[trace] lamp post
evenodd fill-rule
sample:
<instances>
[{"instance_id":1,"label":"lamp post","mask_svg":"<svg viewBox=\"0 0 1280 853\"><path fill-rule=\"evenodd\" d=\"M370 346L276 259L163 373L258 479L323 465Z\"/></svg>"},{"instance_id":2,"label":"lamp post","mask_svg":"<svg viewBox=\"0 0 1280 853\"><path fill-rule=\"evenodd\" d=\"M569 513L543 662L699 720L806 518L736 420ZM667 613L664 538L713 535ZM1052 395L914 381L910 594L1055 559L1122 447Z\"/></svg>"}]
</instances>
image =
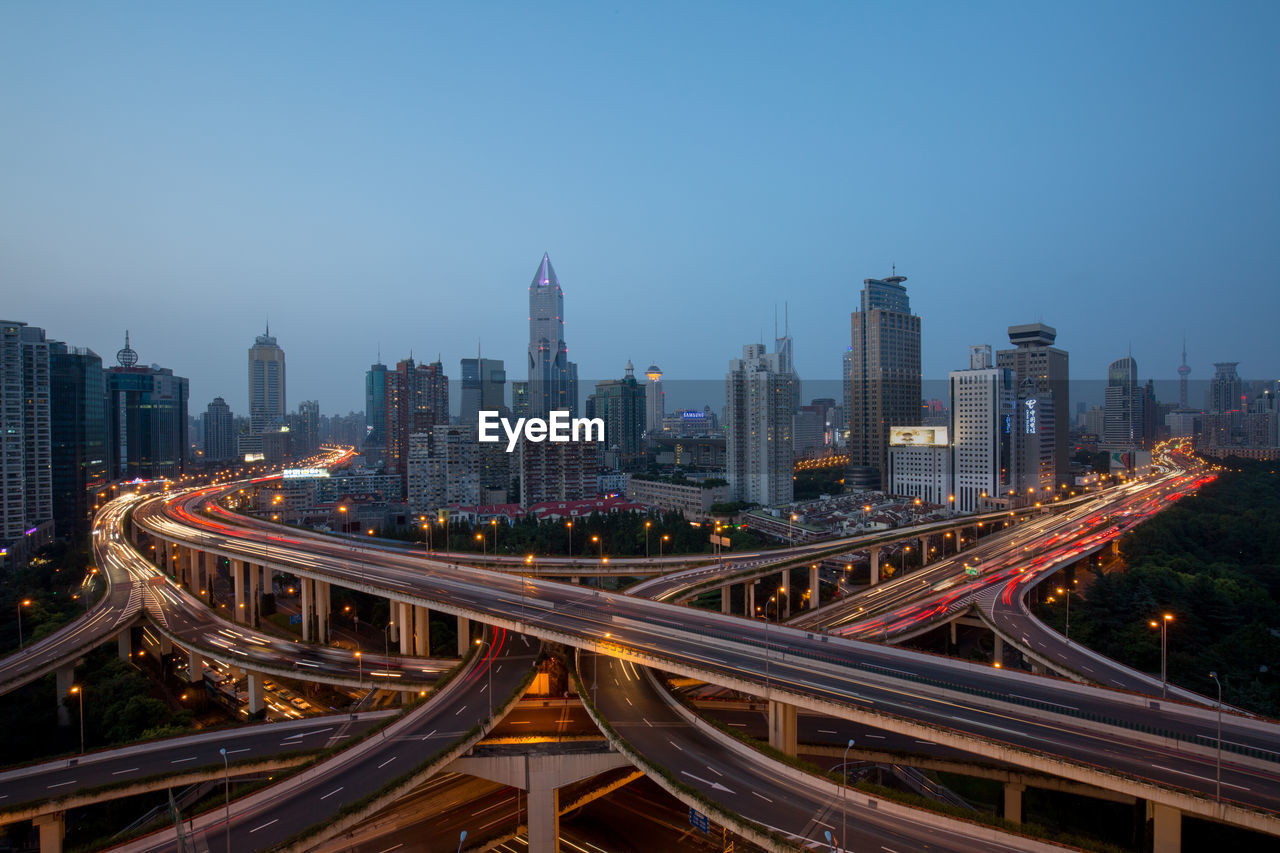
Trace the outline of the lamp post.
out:
<instances>
[{"instance_id":1,"label":"lamp post","mask_svg":"<svg viewBox=\"0 0 1280 853\"><path fill-rule=\"evenodd\" d=\"M788 530L789 546L793 548L794 546L793 524L798 518L797 514L791 513L789 516Z\"/></svg>"},{"instance_id":2,"label":"lamp post","mask_svg":"<svg viewBox=\"0 0 1280 853\"><path fill-rule=\"evenodd\" d=\"M522 570L521 577L521 618L525 619L525 597L526 575ZM525 565L536 574L536 569L533 565L534 556L531 554L526 556Z\"/></svg>"},{"instance_id":3,"label":"lamp post","mask_svg":"<svg viewBox=\"0 0 1280 853\"><path fill-rule=\"evenodd\" d=\"M495 552L495 558L498 556L498 522L496 518L491 518L490 523L493 529Z\"/></svg>"},{"instance_id":4,"label":"lamp post","mask_svg":"<svg viewBox=\"0 0 1280 853\"><path fill-rule=\"evenodd\" d=\"M1067 643L1070 644L1069 631L1070 592L1070 587L1059 587L1057 590L1058 594L1065 596L1066 604L1066 611L1064 637Z\"/></svg>"},{"instance_id":5,"label":"lamp post","mask_svg":"<svg viewBox=\"0 0 1280 853\"><path fill-rule=\"evenodd\" d=\"M80 727L81 755L85 755L85 736L84 719L83 696L83 689L79 686L73 686L70 691L73 694L77 695L79 700L79 719Z\"/></svg>"},{"instance_id":6,"label":"lamp post","mask_svg":"<svg viewBox=\"0 0 1280 853\"><path fill-rule=\"evenodd\" d=\"M1153 620L1149 623L1151 628L1159 627L1161 632L1161 666L1162 698L1167 698L1167 629L1168 625L1173 619L1173 615L1165 613L1160 620Z\"/></svg>"},{"instance_id":7,"label":"lamp post","mask_svg":"<svg viewBox=\"0 0 1280 853\"><path fill-rule=\"evenodd\" d=\"M646 560L650 559L649 535L652 524L651 520L646 520L645 523L646 547Z\"/></svg>"},{"instance_id":8,"label":"lamp post","mask_svg":"<svg viewBox=\"0 0 1280 853\"><path fill-rule=\"evenodd\" d=\"M231 852L230 831L229 800L229 764L227 751L224 746L219 751L224 760L224 779L225 829L226 847L227 853Z\"/></svg>"},{"instance_id":9,"label":"lamp post","mask_svg":"<svg viewBox=\"0 0 1280 853\"><path fill-rule=\"evenodd\" d=\"M842 816L841 842L843 845L847 827L847 758L849 751L855 744L855 739L849 738L842 761L842 779L841 794Z\"/></svg>"},{"instance_id":10,"label":"lamp post","mask_svg":"<svg viewBox=\"0 0 1280 853\"><path fill-rule=\"evenodd\" d=\"M358 689L362 689L363 685L363 669L362 654L361 650L356 650L354 653L358 663Z\"/></svg>"},{"instance_id":11,"label":"lamp post","mask_svg":"<svg viewBox=\"0 0 1280 853\"><path fill-rule=\"evenodd\" d=\"M568 559L572 561L572 544L573 540L572 531L573 525L572 521L566 521L566 528L568 532Z\"/></svg>"},{"instance_id":12,"label":"lamp post","mask_svg":"<svg viewBox=\"0 0 1280 853\"><path fill-rule=\"evenodd\" d=\"M460 833L459 841L457 851L461 853L463 843L464 843L468 835L467 830L463 829Z\"/></svg>"},{"instance_id":13,"label":"lamp post","mask_svg":"<svg viewBox=\"0 0 1280 853\"><path fill-rule=\"evenodd\" d=\"M1222 746L1222 685L1217 673L1214 671L1209 673L1209 677L1213 679L1217 687L1218 692L1217 707L1217 742L1215 798L1220 810L1221 806L1221 768Z\"/></svg>"},{"instance_id":14,"label":"lamp post","mask_svg":"<svg viewBox=\"0 0 1280 853\"><path fill-rule=\"evenodd\" d=\"M475 537L477 541L481 541L482 545L482 557L487 558L487 541L482 533L476 533Z\"/></svg>"},{"instance_id":15,"label":"lamp post","mask_svg":"<svg viewBox=\"0 0 1280 853\"><path fill-rule=\"evenodd\" d=\"M487 690L489 702L489 719L492 720L493 710L492 673L492 663L486 665L488 680ZM492 650L491 642L481 639L477 639L475 643L477 647L489 646Z\"/></svg>"},{"instance_id":16,"label":"lamp post","mask_svg":"<svg viewBox=\"0 0 1280 853\"><path fill-rule=\"evenodd\" d=\"M20 643L19 645L20 651L23 647L24 643L23 639L22 618L22 612L23 608L31 605L31 599L24 599L20 601L17 609L18 621L18 630Z\"/></svg>"},{"instance_id":17,"label":"lamp post","mask_svg":"<svg viewBox=\"0 0 1280 853\"><path fill-rule=\"evenodd\" d=\"M603 539L597 535L592 535L591 541L599 544L599 553L602 569L606 562L603 552Z\"/></svg>"},{"instance_id":18,"label":"lamp post","mask_svg":"<svg viewBox=\"0 0 1280 853\"><path fill-rule=\"evenodd\" d=\"M389 658L389 631L391 627L395 625L394 620L390 620L385 627L384 625L384 658Z\"/></svg>"}]
</instances>

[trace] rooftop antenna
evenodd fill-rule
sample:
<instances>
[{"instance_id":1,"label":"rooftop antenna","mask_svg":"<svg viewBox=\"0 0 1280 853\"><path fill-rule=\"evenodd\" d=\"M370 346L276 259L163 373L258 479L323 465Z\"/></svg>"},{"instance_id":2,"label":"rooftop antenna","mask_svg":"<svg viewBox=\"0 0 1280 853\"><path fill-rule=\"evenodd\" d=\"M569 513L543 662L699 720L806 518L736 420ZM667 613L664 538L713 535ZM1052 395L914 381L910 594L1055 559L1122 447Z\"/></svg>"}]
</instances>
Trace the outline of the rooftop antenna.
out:
<instances>
[{"instance_id":1,"label":"rooftop antenna","mask_svg":"<svg viewBox=\"0 0 1280 853\"><path fill-rule=\"evenodd\" d=\"M784 334L789 337L789 302L784 301Z\"/></svg>"},{"instance_id":2,"label":"rooftop antenna","mask_svg":"<svg viewBox=\"0 0 1280 853\"><path fill-rule=\"evenodd\" d=\"M896 263L891 263L891 277L896 277Z\"/></svg>"},{"instance_id":3,"label":"rooftop antenna","mask_svg":"<svg viewBox=\"0 0 1280 853\"><path fill-rule=\"evenodd\" d=\"M775 340L777 337L777 316L776 303L775 301L774 312L774 332Z\"/></svg>"}]
</instances>

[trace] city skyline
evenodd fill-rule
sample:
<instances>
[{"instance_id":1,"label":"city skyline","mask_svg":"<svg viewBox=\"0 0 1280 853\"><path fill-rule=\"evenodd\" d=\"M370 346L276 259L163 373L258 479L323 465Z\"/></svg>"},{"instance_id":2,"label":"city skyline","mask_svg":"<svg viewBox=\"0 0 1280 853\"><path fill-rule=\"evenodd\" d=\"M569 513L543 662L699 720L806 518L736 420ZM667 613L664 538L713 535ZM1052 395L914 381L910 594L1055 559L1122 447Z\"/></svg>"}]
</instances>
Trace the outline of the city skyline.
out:
<instances>
[{"instance_id":1,"label":"city skyline","mask_svg":"<svg viewBox=\"0 0 1280 853\"><path fill-rule=\"evenodd\" d=\"M767 339L775 303L788 302L799 373L836 380L846 332L836 317L852 308L862 278L910 275L917 312L934 320L921 346L924 375L943 378L969 343L1002 341L1006 325L1043 320L1057 327L1076 377L1099 377L1128 345L1152 378L1175 378L1185 331L1194 378L1209 378L1215 361L1239 360L1247 377L1271 371L1264 303L1275 272L1277 116L1258 107L1280 79L1266 46L1280 13L1270 5L1236 6L1227 17L1206 7L936 12L925 22L906 11L816 6L812 18L756 10L725 24L712 9L682 11L679 26L653 13L511 9L496 22L397 6L377 18L317 6L304 25L288 9L255 9L255 31L247 34L234 15L9 7L0 12L0 69L23 84L0 97L17 133L0 140L0 151L15 168L0 221L0 274L14 286L7 312L71 343L109 355L128 327L143 358L192 378L194 411L216 398L242 399L243 345L269 320L291 358L291 387L329 412L360 409L363 372L377 355L442 354L450 368L481 344L486 355L516 366L528 335L520 307L530 264L549 251L571 304L567 332L584 383L619 375L622 363L660 363L669 380L716 379L744 340ZM879 55L886 35L909 47L913 61L886 74ZM1239 310L1201 311L1206 282L1226 284ZM530 70L524 46L545 41L561 47ZM102 32L129 27L129 51ZM789 63L757 63L764 47Z\"/></svg>"}]
</instances>

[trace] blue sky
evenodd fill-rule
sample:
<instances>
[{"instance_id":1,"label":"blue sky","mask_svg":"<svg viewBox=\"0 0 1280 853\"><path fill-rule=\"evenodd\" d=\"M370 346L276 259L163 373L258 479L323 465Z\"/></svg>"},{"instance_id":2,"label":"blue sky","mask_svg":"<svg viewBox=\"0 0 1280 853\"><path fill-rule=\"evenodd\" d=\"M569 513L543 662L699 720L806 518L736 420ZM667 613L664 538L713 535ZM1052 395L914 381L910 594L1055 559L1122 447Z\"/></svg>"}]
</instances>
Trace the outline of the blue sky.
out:
<instances>
[{"instance_id":1,"label":"blue sky","mask_svg":"<svg viewBox=\"0 0 1280 853\"><path fill-rule=\"evenodd\" d=\"M799 371L807 378L836 378L861 280L898 269L923 320L926 377L964 365L968 343L1004 344L1006 325L1040 319L1057 327L1076 379L1097 379L1131 344L1143 377L1173 378L1185 329L1195 379L1209 376L1212 361L1237 360L1244 376L1275 378L1280 216L1280 5L1273 3L515 4L50 4L0 3L0 276L4 314L111 358L128 326L141 357L191 377L193 412L217 394L245 410L245 352L267 316L289 359L289 404L316 397L325 412L363 407L363 373L381 346L384 360L442 355L451 376L478 343L519 379L527 336L527 287L543 251L549 251L566 292L566 340L584 378L619 376L624 361L660 363L670 379L718 379L743 344L771 334L775 304L788 303Z\"/></svg>"}]
</instances>

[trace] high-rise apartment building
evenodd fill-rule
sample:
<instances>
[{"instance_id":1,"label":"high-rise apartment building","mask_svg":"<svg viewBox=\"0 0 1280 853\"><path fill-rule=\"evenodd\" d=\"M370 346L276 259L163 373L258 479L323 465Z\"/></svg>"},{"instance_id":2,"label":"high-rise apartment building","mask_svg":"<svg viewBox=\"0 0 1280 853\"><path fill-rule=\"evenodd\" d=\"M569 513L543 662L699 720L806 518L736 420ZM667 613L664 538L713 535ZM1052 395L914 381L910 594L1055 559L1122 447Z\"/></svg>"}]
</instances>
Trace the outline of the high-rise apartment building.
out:
<instances>
[{"instance_id":1,"label":"high-rise apartment building","mask_svg":"<svg viewBox=\"0 0 1280 853\"><path fill-rule=\"evenodd\" d=\"M424 432L415 433L411 436L408 460L408 490L406 494L410 515L425 515L453 505L475 505L482 502L479 464L480 448L474 427L468 426L435 425Z\"/></svg>"},{"instance_id":2,"label":"high-rise apartment building","mask_svg":"<svg viewBox=\"0 0 1280 853\"><path fill-rule=\"evenodd\" d=\"M448 379L439 361L429 364L417 364L411 357L397 363L395 370L387 372L385 404L386 418L386 471L401 476L403 494L407 489L407 457L411 434L426 431L435 425L447 425L449 421L448 394Z\"/></svg>"},{"instance_id":3,"label":"high-rise apartment building","mask_svg":"<svg viewBox=\"0 0 1280 853\"><path fill-rule=\"evenodd\" d=\"M172 369L137 366L138 356L126 339L126 346L116 354L118 365L106 370L108 445L110 457L110 477L114 479L150 479L180 476L186 464L188 445L188 379L174 375Z\"/></svg>"},{"instance_id":4,"label":"high-rise apartment building","mask_svg":"<svg viewBox=\"0 0 1280 853\"><path fill-rule=\"evenodd\" d=\"M235 459L236 451L236 438L233 415L229 404L221 397L216 397L208 405L202 416L204 437L204 459L207 466L216 466L228 463Z\"/></svg>"},{"instance_id":5,"label":"high-rise apartment building","mask_svg":"<svg viewBox=\"0 0 1280 853\"><path fill-rule=\"evenodd\" d=\"M851 316L850 385L850 426L849 443L852 485L878 486L888 469L889 427L918 424L921 412L921 318L911 313L904 276L893 275L885 279L865 279L859 307Z\"/></svg>"},{"instance_id":6,"label":"high-rise apartment building","mask_svg":"<svg viewBox=\"0 0 1280 853\"><path fill-rule=\"evenodd\" d=\"M598 452L594 442L531 442L522 438L516 447L516 464L518 470L520 504L523 509L541 502L581 500L593 497L597 494Z\"/></svg>"},{"instance_id":7,"label":"high-rise apartment building","mask_svg":"<svg viewBox=\"0 0 1280 853\"><path fill-rule=\"evenodd\" d=\"M529 289L529 311L528 384L529 416L545 418L551 410L568 410L572 418L578 414L578 386L577 365L568 360L566 343L564 337L564 300L563 293L548 255L544 253Z\"/></svg>"},{"instance_id":8,"label":"high-rise apartment building","mask_svg":"<svg viewBox=\"0 0 1280 853\"><path fill-rule=\"evenodd\" d=\"M285 423L286 405L286 386L285 353L277 344L277 339L269 334L269 325L264 334L256 337L254 345L248 349L248 373L250 436L256 437L273 428L278 428Z\"/></svg>"},{"instance_id":9,"label":"high-rise apartment building","mask_svg":"<svg viewBox=\"0 0 1280 853\"><path fill-rule=\"evenodd\" d=\"M320 439L320 414L318 400L304 400L299 405L296 415L290 418L291 451L295 458L302 458L313 454L319 449Z\"/></svg>"},{"instance_id":10,"label":"high-rise apartment building","mask_svg":"<svg viewBox=\"0 0 1280 853\"><path fill-rule=\"evenodd\" d=\"M460 424L474 429L478 427L478 412L482 410L491 411L501 411L505 409L505 390L506 378L504 362L500 360L477 357L461 359L461 377Z\"/></svg>"},{"instance_id":11,"label":"high-rise apartment building","mask_svg":"<svg viewBox=\"0 0 1280 853\"><path fill-rule=\"evenodd\" d=\"M793 440L792 375L781 371L781 360L778 353L766 353L763 343L743 346L743 358L731 360L726 378L727 446L727 477L734 500L751 502L769 506L788 503L793 500Z\"/></svg>"},{"instance_id":12,"label":"high-rise apartment building","mask_svg":"<svg viewBox=\"0 0 1280 853\"><path fill-rule=\"evenodd\" d=\"M665 394L662 383L662 370L655 364L651 364L645 373L648 383L645 387L645 432L654 438L663 431L663 419L665 415Z\"/></svg>"},{"instance_id":13,"label":"high-rise apartment building","mask_svg":"<svg viewBox=\"0 0 1280 853\"><path fill-rule=\"evenodd\" d=\"M1033 450L1019 451L1021 456L1038 458L1046 437L1044 430L1051 427L1052 431L1047 436L1052 454L1048 478L1059 484L1067 484L1070 472L1069 411L1069 356L1066 351L1053 346L1057 333L1055 328L1042 323L1008 326L1008 335L1013 348L996 352L996 366L1012 369L1020 396L1027 400L1034 399L1042 417L1035 422L1038 430L1030 442L1038 446ZM1037 464L1037 482L1046 472ZM1049 409L1063 416L1049 420ZM1029 380L1034 388L1025 386Z\"/></svg>"},{"instance_id":14,"label":"high-rise apartment building","mask_svg":"<svg viewBox=\"0 0 1280 853\"><path fill-rule=\"evenodd\" d=\"M1108 378L1105 393L1104 423L1102 439L1105 447L1114 450L1125 450L1141 448L1144 444L1143 425L1145 421L1144 408L1145 395L1138 383L1136 361L1129 356L1112 362L1108 368Z\"/></svg>"},{"instance_id":15,"label":"high-rise apartment building","mask_svg":"<svg viewBox=\"0 0 1280 853\"><path fill-rule=\"evenodd\" d=\"M512 402L511 406L512 416L517 418L528 417L530 412L529 381L511 381L511 392Z\"/></svg>"},{"instance_id":16,"label":"high-rise apartment building","mask_svg":"<svg viewBox=\"0 0 1280 853\"><path fill-rule=\"evenodd\" d=\"M646 416L646 387L638 383L635 377L633 365L629 360L626 364L624 379L599 381L595 387L595 393L588 398L586 416L590 418L601 418L605 424L605 436L604 447L607 454L616 458L617 465L623 470L635 470L643 464L645 454L643 438Z\"/></svg>"},{"instance_id":17,"label":"high-rise apartment building","mask_svg":"<svg viewBox=\"0 0 1280 853\"><path fill-rule=\"evenodd\" d=\"M107 484L108 463L104 373L101 359L93 350L69 347L63 342L49 342L52 485L53 515L59 536L83 536L89 532L91 515L98 502L98 494Z\"/></svg>"},{"instance_id":18,"label":"high-rise apartment building","mask_svg":"<svg viewBox=\"0 0 1280 853\"><path fill-rule=\"evenodd\" d=\"M42 541L52 534L53 505L52 488L49 347L42 329L14 321L0 321L0 548L13 548L13 556L26 556L38 543L29 535L33 528L45 528L38 538Z\"/></svg>"},{"instance_id":19,"label":"high-rise apartment building","mask_svg":"<svg viewBox=\"0 0 1280 853\"><path fill-rule=\"evenodd\" d=\"M1220 414L1233 411L1244 411L1247 407L1244 399L1243 384L1237 372L1238 362L1214 363L1215 373L1210 383L1209 394L1209 413Z\"/></svg>"},{"instance_id":20,"label":"high-rise apartment building","mask_svg":"<svg viewBox=\"0 0 1280 853\"><path fill-rule=\"evenodd\" d=\"M954 508L957 512L976 512L988 501L1006 498L1016 487L1013 417L1016 400L1012 369L993 367L990 346L970 347L970 366L968 370L953 371L949 374Z\"/></svg>"}]
</instances>

